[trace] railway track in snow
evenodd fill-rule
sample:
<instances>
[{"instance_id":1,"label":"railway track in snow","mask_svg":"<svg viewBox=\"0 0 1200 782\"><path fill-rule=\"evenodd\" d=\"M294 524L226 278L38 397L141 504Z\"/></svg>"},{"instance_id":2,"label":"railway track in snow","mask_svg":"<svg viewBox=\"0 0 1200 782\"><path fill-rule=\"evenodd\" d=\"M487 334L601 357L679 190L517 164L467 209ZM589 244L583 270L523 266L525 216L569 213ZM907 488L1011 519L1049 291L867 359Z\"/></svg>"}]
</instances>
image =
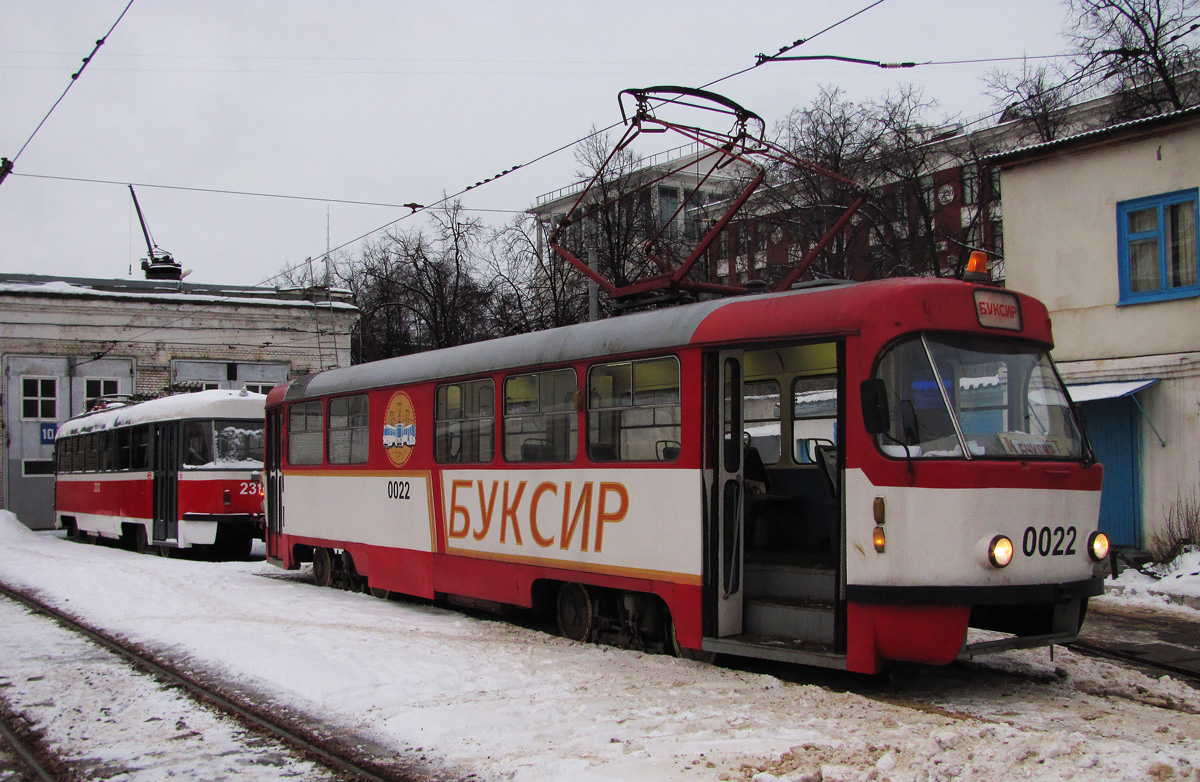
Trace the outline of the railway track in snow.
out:
<instances>
[{"instance_id":1,"label":"railway track in snow","mask_svg":"<svg viewBox=\"0 0 1200 782\"><path fill-rule=\"evenodd\" d=\"M60 782L73 778L64 762L45 747L25 720L0 701L0 778L9 779L8 774L15 774L17 779L28 779L40 782Z\"/></svg>"},{"instance_id":2,"label":"railway track in snow","mask_svg":"<svg viewBox=\"0 0 1200 782\"><path fill-rule=\"evenodd\" d=\"M382 782L423 782L430 778L420 772L363 758L360 747L341 742L322 731L321 726L282 712L278 707L269 707L184 669L172 661L92 626L73 616L43 602L34 595L0 584L0 595L39 615L47 617L74 635L79 636L111 653L142 674L150 675L159 683L182 692L202 709L220 711L252 735L255 752L261 752L264 738L277 744L282 751L324 770L319 776L335 780L368 780ZM38 738L39 730L16 709L8 709L0 700L0 746L10 745L16 768L27 766L38 781L87 778L71 769L71 763ZM112 710L101 708L107 716Z\"/></svg>"},{"instance_id":3,"label":"railway track in snow","mask_svg":"<svg viewBox=\"0 0 1200 782\"><path fill-rule=\"evenodd\" d=\"M1086 641L1075 641L1065 646L1073 651L1093 657L1098 657L1121 662L1137 667L1163 672L1183 680L1200 689L1200 673L1167 662L1149 659L1143 655Z\"/></svg>"}]
</instances>

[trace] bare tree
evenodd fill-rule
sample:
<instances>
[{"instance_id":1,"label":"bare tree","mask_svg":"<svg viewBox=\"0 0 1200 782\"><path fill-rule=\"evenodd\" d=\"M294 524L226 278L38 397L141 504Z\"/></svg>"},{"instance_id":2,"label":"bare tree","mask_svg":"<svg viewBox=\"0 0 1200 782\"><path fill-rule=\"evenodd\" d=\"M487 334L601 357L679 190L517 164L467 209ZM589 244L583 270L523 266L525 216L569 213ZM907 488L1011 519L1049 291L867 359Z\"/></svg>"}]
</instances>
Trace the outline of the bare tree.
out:
<instances>
[{"instance_id":1,"label":"bare tree","mask_svg":"<svg viewBox=\"0 0 1200 782\"><path fill-rule=\"evenodd\" d=\"M1200 88L1195 77L1197 14L1200 0L1066 0L1072 19L1066 33L1073 44L1075 73L1094 85L1113 85L1106 90L1119 96L1113 118L1124 119L1151 115L1195 105L1200 97Z\"/></svg>"},{"instance_id":2,"label":"bare tree","mask_svg":"<svg viewBox=\"0 0 1200 782\"><path fill-rule=\"evenodd\" d=\"M432 225L425 230L391 231L379 240L365 244L360 254L335 264L336 283L350 290L361 314L352 342L352 361L357 363L426 350L469 343L494 335L491 311L493 293L491 280L482 273L479 246L485 230L477 220L466 218L458 201L428 213Z\"/></svg>"},{"instance_id":3,"label":"bare tree","mask_svg":"<svg viewBox=\"0 0 1200 782\"><path fill-rule=\"evenodd\" d=\"M1033 66L1026 60L1020 72L1004 70L992 70L985 77L986 91L1000 112L1000 121L1022 120L1027 130L1021 138L1044 142L1052 141L1066 134L1069 124L1067 113L1070 97L1068 90L1069 77L1061 71L1045 65Z\"/></svg>"},{"instance_id":4,"label":"bare tree","mask_svg":"<svg viewBox=\"0 0 1200 782\"><path fill-rule=\"evenodd\" d=\"M874 101L858 103L847 100L838 88L824 87L809 106L794 110L778 130L781 142L801 158L856 181L869 189L869 198L837 240L828 245L810 269L814 277L861 279L910 275L959 275L973 249L982 249L987 212L978 204L983 191L978 160L990 150L959 135L957 126L930 120L937 105L909 86ZM788 244L787 264L796 262L828 229L860 192L836 180L791 167L776 169L771 204L758 206L755 222L766 226ZM779 275L786 266L767 266L762 276ZM753 237L754 227L742 224L741 234Z\"/></svg>"},{"instance_id":5,"label":"bare tree","mask_svg":"<svg viewBox=\"0 0 1200 782\"><path fill-rule=\"evenodd\" d=\"M523 215L493 233L487 244L486 267L492 278L493 299L492 318L498 331L507 334L523 333L583 322L588 316L587 281L579 271L545 245L546 226L533 215Z\"/></svg>"}]
</instances>

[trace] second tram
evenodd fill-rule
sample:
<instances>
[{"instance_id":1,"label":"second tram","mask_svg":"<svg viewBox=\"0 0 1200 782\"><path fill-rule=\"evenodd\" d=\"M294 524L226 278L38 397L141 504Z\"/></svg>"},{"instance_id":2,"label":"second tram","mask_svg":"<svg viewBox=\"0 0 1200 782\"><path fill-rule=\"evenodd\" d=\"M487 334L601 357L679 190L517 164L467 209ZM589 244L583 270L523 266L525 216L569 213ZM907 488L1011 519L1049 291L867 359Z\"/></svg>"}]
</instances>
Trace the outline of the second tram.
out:
<instances>
[{"instance_id":1,"label":"second tram","mask_svg":"<svg viewBox=\"0 0 1200 782\"><path fill-rule=\"evenodd\" d=\"M118 403L73 418L60 427L56 440L55 512L58 526L80 539L108 538L122 540L139 552L152 550L168 555L172 550L199 547L222 556L243 558L249 555L254 537L263 537L262 475L264 395L244 391L210 390L128 404Z\"/></svg>"}]
</instances>

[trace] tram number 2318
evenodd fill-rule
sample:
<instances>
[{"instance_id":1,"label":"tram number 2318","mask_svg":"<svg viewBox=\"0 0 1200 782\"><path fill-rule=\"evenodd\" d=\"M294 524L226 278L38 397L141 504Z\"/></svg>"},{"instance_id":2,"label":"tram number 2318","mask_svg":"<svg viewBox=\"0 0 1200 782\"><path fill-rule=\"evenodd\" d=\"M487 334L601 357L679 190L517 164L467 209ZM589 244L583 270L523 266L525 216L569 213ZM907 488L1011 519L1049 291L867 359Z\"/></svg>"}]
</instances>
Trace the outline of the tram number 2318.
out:
<instances>
[{"instance_id":1,"label":"tram number 2318","mask_svg":"<svg viewBox=\"0 0 1200 782\"><path fill-rule=\"evenodd\" d=\"M1036 554L1042 556L1064 556L1076 554L1077 531L1075 527L1036 527L1030 526L1025 529L1022 539L1022 552L1027 557L1031 557Z\"/></svg>"},{"instance_id":2,"label":"tram number 2318","mask_svg":"<svg viewBox=\"0 0 1200 782\"><path fill-rule=\"evenodd\" d=\"M409 481L405 481L389 480L387 484L387 495L389 499L404 500L410 499L411 485Z\"/></svg>"}]
</instances>

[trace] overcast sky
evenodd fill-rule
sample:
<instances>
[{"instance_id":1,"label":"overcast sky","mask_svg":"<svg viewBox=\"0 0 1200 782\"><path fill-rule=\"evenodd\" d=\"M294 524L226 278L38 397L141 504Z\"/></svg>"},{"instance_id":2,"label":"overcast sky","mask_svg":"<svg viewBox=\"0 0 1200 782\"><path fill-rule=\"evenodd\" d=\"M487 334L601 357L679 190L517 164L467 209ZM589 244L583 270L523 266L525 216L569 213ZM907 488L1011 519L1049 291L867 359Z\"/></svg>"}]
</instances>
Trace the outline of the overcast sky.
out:
<instances>
[{"instance_id":1,"label":"overcast sky","mask_svg":"<svg viewBox=\"0 0 1200 782\"><path fill-rule=\"evenodd\" d=\"M699 86L755 63L755 56L811 36L872 0L749 2L451 2L260 0L137 0L17 162L15 172L0 187L0 271L109 278L142 276L137 262L147 253L125 185L37 178L62 177L134 183L155 242L193 272L188 281L253 285L325 251L327 218L335 248L409 213L409 209L159 189L150 184L392 204L428 203L619 120L618 90L660 84ZM1052 54L1063 51L1061 5L1051 0L887 0L805 45L793 54L829 54L887 61L941 61ZM129 0L3 0L0 49L0 155L12 159ZM971 117L990 110L981 76L995 64L937 65L901 71L820 62L770 63L713 88L761 115L770 126L813 98L821 84L841 85L855 99L877 98L904 82L920 86L943 114ZM568 150L466 194L463 205L480 210L524 210L541 194L571 183L578 165ZM490 221L508 219L499 211L477 213ZM418 229L416 217L396 227Z\"/></svg>"}]
</instances>

